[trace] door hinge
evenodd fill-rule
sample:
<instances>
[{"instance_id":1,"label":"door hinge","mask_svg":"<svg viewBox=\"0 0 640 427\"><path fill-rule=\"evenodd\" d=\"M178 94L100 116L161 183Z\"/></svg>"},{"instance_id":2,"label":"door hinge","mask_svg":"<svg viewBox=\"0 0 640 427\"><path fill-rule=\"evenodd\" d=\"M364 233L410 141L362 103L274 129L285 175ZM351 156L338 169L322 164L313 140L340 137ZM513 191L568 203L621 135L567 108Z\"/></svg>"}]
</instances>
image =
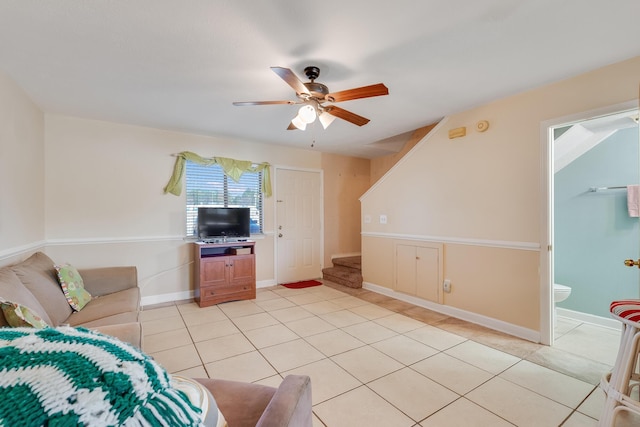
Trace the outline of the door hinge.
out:
<instances>
[{"instance_id":1,"label":"door hinge","mask_svg":"<svg viewBox=\"0 0 640 427\"><path fill-rule=\"evenodd\" d=\"M552 245L548 245L547 248L548 251L552 251L553 248Z\"/></svg>"}]
</instances>

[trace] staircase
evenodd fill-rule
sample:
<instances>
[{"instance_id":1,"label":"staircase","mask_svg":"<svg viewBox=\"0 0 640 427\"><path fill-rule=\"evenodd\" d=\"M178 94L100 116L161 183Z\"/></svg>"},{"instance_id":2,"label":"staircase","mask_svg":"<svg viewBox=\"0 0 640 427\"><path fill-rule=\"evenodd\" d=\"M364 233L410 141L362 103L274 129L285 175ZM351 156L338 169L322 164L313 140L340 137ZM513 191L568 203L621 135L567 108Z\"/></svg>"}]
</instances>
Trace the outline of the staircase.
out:
<instances>
[{"instance_id":1,"label":"staircase","mask_svg":"<svg viewBox=\"0 0 640 427\"><path fill-rule=\"evenodd\" d=\"M353 256L349 257L335 258L332 260L333 266L322 269L323 279L345 286L357 289L362 287L363 278L361 272L361 256Z\"/></svg>"}]
</instances>

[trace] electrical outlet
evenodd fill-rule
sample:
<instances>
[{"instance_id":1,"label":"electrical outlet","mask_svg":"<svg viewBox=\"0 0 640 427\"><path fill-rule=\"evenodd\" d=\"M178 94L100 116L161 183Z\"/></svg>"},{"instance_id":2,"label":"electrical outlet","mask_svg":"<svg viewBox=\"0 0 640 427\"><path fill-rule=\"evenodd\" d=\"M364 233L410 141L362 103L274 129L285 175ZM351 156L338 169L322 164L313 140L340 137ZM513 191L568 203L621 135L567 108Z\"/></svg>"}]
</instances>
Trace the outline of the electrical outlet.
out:
<instances>
[{"instance_id":1,"label":"electrical outlet","mask_svg":"<svg viewBox=\"0 0 640 427\"><path fill-rule=\"evenodd\" d=\"M364 223L367 224L371 223L372 217L371 219L371 215L365 215L364 218Z\"/></svg>"},{"instance_id":2,"label":"electrical outlet","mask_svg":"<svg viewBox=\"0 0 640 427\"><path fill-rule=\"evenodd\" d=\"M379 223L382 224L387 224L387 216L383 214L382 213L379 217Z\"/></svg>"},{"instance_id":3,"label":"electrical outlet","mask_svg":"<svg viewBox=\"0 0 640 427\"><path fill-rule=\"evenodd\" d=\"M443 283L443 289L445 293L450 293L451 291L451 282L449 279L445 279Z\"/></svg>"}]
</instances>

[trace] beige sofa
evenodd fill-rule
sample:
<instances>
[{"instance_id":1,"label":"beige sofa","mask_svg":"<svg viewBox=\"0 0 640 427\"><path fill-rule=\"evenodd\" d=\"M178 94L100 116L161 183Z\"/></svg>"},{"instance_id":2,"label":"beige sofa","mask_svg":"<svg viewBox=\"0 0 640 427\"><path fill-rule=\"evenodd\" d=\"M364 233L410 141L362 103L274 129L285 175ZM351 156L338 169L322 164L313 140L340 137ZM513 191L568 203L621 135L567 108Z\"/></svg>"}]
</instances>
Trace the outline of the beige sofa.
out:
<instances>
[{"instance_id":1,"label":"beige sofa","mask_svg":"<svg viewBox=\"0 0 640 427\"><path fill-rule=\"evenodd\" d=\"M74 312L67 301L58 282L54 262L44 253L38 252L20 263L0 269L0 298L29 307L51 326L57 326L66 324L94 329L132 344L139 348L142 348L142 329L139 321L140 299L140 291L137 285L137 271L135 267L114 267L79 270L86 290L93 296L91 300L80 312ZM0 326L7 326L4 316L0 315Z\"/></svg>"},{"instance_id":2,"label":"beige sofa","mask_svg":"<svg viewBox=\"0 0 640 427\"><path fill-rule=\"evenodd\" d=\"M38 252L22 262L0 269L0 298L18 303L33 310L51 326L69 325L90 328L130 343L142 350L142 329L139 321L140 293L137 283L137 271L135 267L116 267L79 270L86 290L93 296L91 300L80 312L73 312L66 299L58 282L54 262L45 254ZM312 415L311 384L308 376L290 375L285 378L278 388L248 383L210 379L196 379L211 391L230 427L252 426L269 427L312 427ZM8 326L5 320L0 311L0 326Z\"/></svg>"},{"instance_id":3,"label":"beige sofa","mask_svg":"<svg viewBox=\"0 0 640 427\"><path fill-rule=\"evenodd\" d=\"M219 408L230 427L312 427L312 391L310 378L305 375L287 375L277 388L256 384L214 379L196 379L209 390L214 397Z\"/></svg>"}]
</instances>

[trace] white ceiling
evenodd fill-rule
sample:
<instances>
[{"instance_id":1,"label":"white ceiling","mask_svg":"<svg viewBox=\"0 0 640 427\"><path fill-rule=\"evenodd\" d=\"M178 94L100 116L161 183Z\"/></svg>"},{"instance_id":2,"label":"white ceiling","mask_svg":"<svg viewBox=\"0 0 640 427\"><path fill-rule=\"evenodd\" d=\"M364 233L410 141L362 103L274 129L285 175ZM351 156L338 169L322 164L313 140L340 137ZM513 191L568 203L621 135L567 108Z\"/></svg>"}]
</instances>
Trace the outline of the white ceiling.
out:
<instances>
[{"instance_id":1,"label":"white ceiling","mask_svg":"<svg viewBox=\"0 0 640 427\"><path fill-rule=\"evenodd\" d=\"M372 158L398 149L394 138L447 116L505 96L556 81L640 54L640 1L636 0L270 0L0 0L0 69L14 79L44 111L194 133L309 148L315 138L315 150ZM289 67L304 81L303 68L309 64L321 67L319 81L335 91L384 82L391 95L343 102L337 105L372 120L362 128L338 119L325 131L319 124L305 132L285 130L297 111L297 105L234 107L232 101L295 100L295 92L268 67L275 66Z\"/></svg>"}]
</instances>

